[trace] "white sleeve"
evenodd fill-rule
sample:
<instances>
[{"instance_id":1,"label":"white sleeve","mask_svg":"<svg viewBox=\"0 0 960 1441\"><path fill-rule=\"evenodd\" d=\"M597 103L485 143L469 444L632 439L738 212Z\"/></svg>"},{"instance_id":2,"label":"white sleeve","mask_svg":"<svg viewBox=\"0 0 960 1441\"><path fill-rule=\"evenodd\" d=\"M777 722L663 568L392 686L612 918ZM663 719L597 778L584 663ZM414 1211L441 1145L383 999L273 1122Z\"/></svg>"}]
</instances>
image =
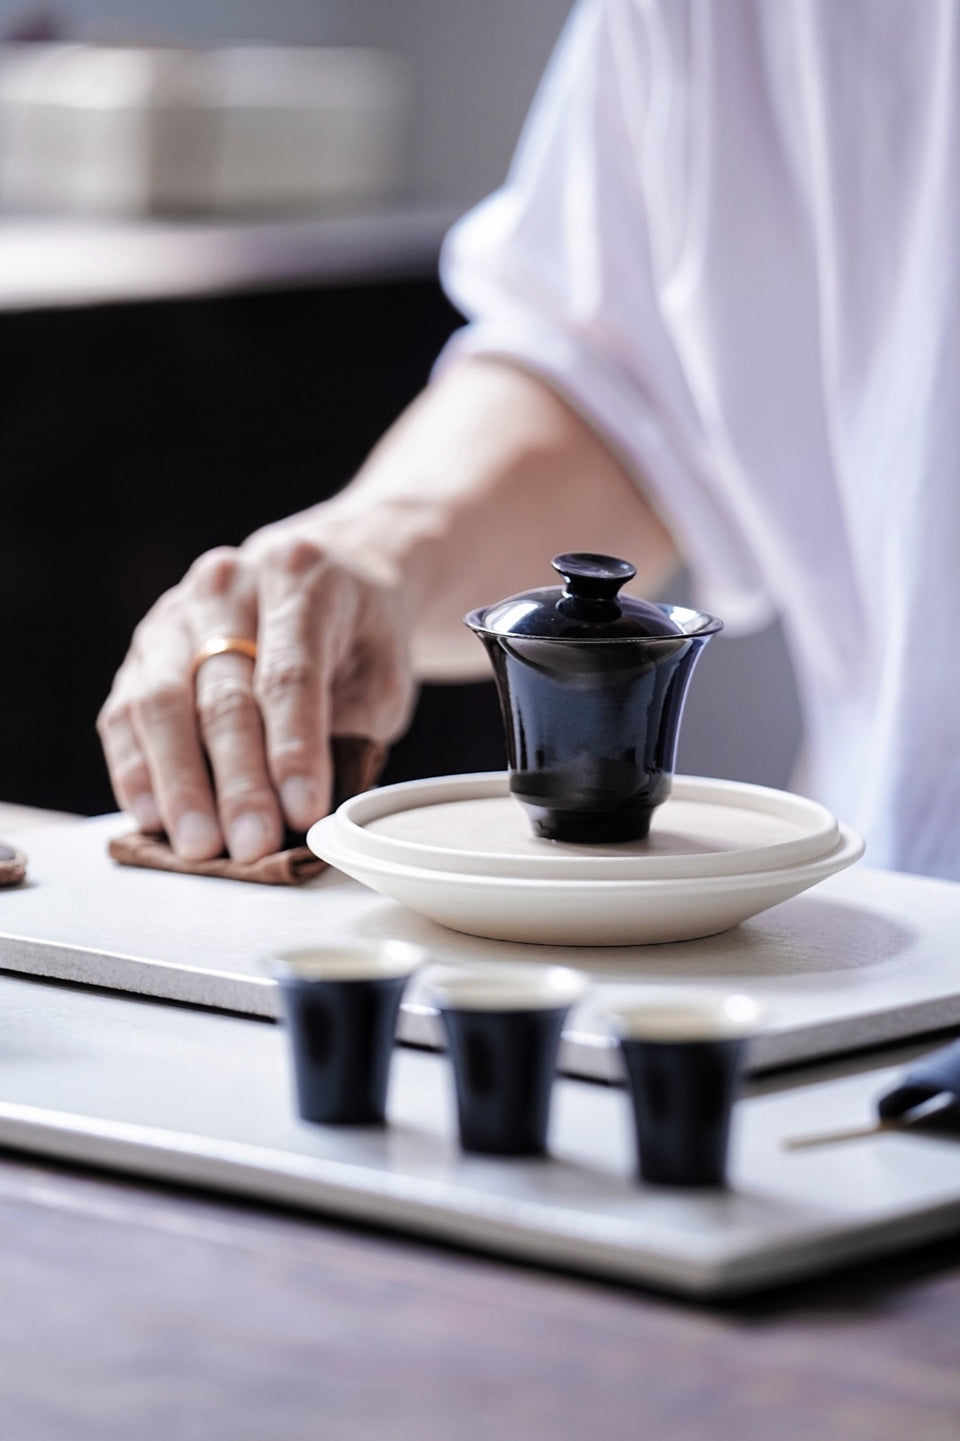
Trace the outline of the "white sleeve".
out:
<instances>
[{"instance_id":1,"label":"white sleeve","mask_svg":"<svg viewBox=\"0 0 960 1441\"><path fill-rule=\"evenodd\" d=\"M646 174L651 163L663 171L658 113L670 75L650 79L660 48L651 27L651 7L628 0L583 0L575 7L547 70L504 186L458 222L446 238L440 273L449 297L471 322L454 336L437 363L443 367L453 355L501 355L537 373L581 412L617 453L669 525L691 570L699 604L719 615L734 629L748 629L766 621L773 610L759 571L730 509L662 308L664 283L657 280Z\"/></svg>"}]
</instances>

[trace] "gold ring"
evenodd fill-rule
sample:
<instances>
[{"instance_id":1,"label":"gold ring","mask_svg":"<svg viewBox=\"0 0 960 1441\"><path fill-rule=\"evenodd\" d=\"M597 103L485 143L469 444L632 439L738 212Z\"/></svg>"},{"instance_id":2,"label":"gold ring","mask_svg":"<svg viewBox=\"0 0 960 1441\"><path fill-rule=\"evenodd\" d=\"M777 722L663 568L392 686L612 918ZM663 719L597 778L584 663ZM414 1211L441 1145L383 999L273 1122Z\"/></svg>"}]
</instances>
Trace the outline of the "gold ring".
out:
<instances>
[{"instance_id":1,"label":"gold ring","mask_svg":"<svg viewBox=\"0 0 960 1441\"><path fill-rule=\"evenodd\" d=\"M235 636L214 636L203 643L193 655L190 665L190 677L194 678L202 665L209 659L217 655L231 653L241 654L255 662L257 654L257 646L255 641L245 637Z\"/></svg>"}]
</instances>

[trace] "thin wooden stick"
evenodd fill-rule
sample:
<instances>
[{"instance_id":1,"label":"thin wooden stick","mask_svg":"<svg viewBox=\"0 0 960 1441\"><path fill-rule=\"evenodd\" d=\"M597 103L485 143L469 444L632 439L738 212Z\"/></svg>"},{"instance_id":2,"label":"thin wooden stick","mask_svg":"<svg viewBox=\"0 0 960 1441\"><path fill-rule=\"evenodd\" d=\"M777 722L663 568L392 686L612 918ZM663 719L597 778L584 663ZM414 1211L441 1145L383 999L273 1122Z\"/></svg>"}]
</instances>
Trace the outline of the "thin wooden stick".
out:
<instances>
[{"instance_id":1,"label":"thin wooden stick","mask_svg":"<svg viewBox=\"0 0 960 1441\"><path fill-rule=\"evenodd\" d=\"M941 1113L950 1112L956 1126L956 1099L951 1093L943 1093L929 1099L913 1108L900 1117L878 1120L868 1124L850 1128L798 1137L785 1138L783 1144L786 1149L798 1149L809 1148L868 1137L888 1132L902 1132L927 1126L932 1128L932 1124Z\"/></svg>"}]
</instances>

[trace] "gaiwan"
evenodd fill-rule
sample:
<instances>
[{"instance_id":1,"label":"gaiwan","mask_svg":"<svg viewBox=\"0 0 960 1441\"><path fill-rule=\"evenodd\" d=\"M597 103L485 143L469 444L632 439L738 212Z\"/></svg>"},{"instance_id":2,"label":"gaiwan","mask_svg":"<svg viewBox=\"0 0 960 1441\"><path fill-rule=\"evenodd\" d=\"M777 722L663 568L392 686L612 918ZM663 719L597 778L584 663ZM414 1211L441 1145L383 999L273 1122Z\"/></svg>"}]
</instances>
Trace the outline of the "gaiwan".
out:
<instances>
[{"instance_id":1,"label":"gaiwan","mask_svg":"<svg viewBox=\"0 0 960 1441\"><path fill-rule=\"evenodd\" d=\"M558 555L552 563L564 580L563 586L538 588L472 611L464 620L485 645L493 666L505 726L512 793L528 813L536 834L551 840L583 843L605 843L646 838L653 812L669 796L685 695L698 657L709 638L723 628L720 620L692 609L657 604L620 594L621 587L636 576L636 567L624 560L588 552Z\"/></svg>"}]
</instances>

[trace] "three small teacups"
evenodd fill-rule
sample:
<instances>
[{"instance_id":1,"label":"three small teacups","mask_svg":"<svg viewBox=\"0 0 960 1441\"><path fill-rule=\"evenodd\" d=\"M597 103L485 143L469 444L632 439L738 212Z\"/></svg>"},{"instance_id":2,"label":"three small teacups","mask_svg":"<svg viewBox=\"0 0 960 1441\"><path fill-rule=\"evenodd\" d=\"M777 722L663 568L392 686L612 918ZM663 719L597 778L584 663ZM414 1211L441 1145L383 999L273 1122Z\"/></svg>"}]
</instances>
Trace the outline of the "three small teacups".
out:
<instances>
[{"instance_id":1,"label":"three small teacups","mask_svg":"<svg viewBox=\"0 0 960 1441\"><path fill-rule=\"evenodd\" d=\"M289 1033L298 1112L304 1120L321 1124L383 1125L398 1012L408 980L421 967L424 995L439 1011L446 1036L455 1086L460 1146L467 1152L504 1156L538 1156L546 1152L551 1098L562 1032L570 1011L587 990L586 976L568 967L533 964L435 965L420 947L399 941L298 948L273 955L266 966L278 983ZM746 1043L762 1026L763 1009L748 995L688 987L649 987L606 1013L623 1059L632 1112L639 1176L646 1182L676 1186L721 1186L726 1183L731 1117L742 1074Z\"/></svg>"}]
</instances>

